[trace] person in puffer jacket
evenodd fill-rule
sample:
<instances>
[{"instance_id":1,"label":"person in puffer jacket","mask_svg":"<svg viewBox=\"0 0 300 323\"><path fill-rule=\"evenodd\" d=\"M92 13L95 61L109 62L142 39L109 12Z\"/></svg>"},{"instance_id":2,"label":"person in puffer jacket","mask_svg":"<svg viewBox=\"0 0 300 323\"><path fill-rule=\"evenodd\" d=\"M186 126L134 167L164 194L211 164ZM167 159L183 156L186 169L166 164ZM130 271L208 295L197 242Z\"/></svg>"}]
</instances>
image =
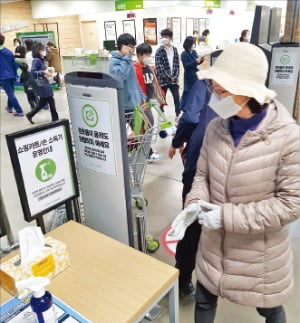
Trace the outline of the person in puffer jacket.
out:
<instances>
[{"instance_id":1,"label":"person in puffer jacket","mask_svg":"<svg viewBox=\"0 0 300 323\"><path fill-rule=\"evenodd\" d=\"M226 48L217 59L212 67L199 73L199 78L211 80L212 95L208 105L221 117L213 120L207 128L197 167L196 173L191 190L187 197L185 206L196 211L196 217L202 226L202 231L196 261L196 274L197 280L195 314L195 322L213 323L215 318L218 295L235 303L256 308L259 314L265 318L267 323L285 323L286 319L283 304L293 293L293 273L292 252L289 242L289 224L299 218L300 204L300 134L299 127L283 105L275 99L276 93L265 86L268 69L268 62L262 50L250 43L237 43Z\"/></svg>"},{"instance_id":2,"label":"person in puffer jacket","mask_svg":"<svg viewBox=\"0 0 300 323\"><path fill-rule=\"evenodd\" d=\"M52 89L48 79L52 75L47 69L45 65L44 61L46 54L44 45L40 42L36 42L32 48L32 54L33 58L31 69L31 73L34 80L35 88L36 93L40 98L39 104L35 108L30 111L32 112L27 113L26 116L30 123L34 124L32 118L47 104L49 104L52 122L57 121L59 118L56 109L54 97ZM43 82L42 86L37 86L38 78Z\"/></svg>"}]
</instances>

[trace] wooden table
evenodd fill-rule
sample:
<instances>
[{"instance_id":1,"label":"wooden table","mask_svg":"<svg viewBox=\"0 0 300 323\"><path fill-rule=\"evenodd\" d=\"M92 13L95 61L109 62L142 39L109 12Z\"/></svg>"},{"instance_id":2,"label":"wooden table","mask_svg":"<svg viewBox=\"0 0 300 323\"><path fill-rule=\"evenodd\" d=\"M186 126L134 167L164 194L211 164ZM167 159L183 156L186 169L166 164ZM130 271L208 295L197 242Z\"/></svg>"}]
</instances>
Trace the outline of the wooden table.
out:
<instances>
[{"instance_id":1,"label":"wooden table","mask_svg":"<svg viewBox=\"0 0 300 323\"><path fill-rule=\"evenodd\" d=\"M92 322L116 323L135 322L141 321L147 312L168 293L169 299L169 315L170 321L175 323L179 321L178 304L178 270L172 267L89 228L83 225L71 221L46 234L52 237L66 243L70 257L71 266L53 279L48 287L49 291L69 305ZM1 304L12 296L1 288ZM2 259L4 261L13 255L9 255Z\"/></svg>"}]
</instances>

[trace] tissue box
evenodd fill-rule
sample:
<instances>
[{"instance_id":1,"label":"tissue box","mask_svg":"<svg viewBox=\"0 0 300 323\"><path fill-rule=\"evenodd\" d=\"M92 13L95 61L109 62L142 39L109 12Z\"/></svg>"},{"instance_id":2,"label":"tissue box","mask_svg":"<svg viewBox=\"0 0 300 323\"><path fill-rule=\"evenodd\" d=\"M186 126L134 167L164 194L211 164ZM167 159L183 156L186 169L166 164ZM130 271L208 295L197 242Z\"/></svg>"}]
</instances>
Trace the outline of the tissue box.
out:
<instances>
[{"instance_id":1,"label":"tissue box","mask_svg":"<svg viewBox=\"0 0 300 323\"><path fill-rule=\"evenodd\" d=\"M69 256L67 252L67 245L48 236L45 240L45 246L49 248L44 250L42 254L33 260L23 265L21 263L20 254L9 259L8 261L1 263L0 270L0 278L2 287L15 296L20 296L25 297L30 293L26 291L16 288L16 282L35 276L42 276L52 278L70 266Z\"/></svg>"}]
</instances>

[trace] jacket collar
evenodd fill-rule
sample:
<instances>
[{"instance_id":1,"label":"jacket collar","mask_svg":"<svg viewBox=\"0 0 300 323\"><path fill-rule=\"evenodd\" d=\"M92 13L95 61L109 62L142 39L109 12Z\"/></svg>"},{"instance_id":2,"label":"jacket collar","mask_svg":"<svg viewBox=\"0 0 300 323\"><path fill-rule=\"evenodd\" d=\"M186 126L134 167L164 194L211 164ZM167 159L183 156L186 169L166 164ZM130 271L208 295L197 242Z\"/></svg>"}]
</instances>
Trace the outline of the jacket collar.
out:
<instances>
[{"instance_id":1,"label":"jacket collar","mask_svg":"<svg viewBox=\"0 0 300 323\"><path fill-rule=\"evenodd\" d=\"M244 147L246 146L260 140L267 141L270 134L277 130L290 124L296 121L291 117L289 113L283 105L279 101L275 100L269 104L267 109L267 113L265 117L254 131L250 131L246 132L247 135L248 136L242 139ZM227 141L232 141L231 135L229 127L229 119L223 119L219 118L220 127L216 128L220 135Z\"/></svg>"}]
</instances>

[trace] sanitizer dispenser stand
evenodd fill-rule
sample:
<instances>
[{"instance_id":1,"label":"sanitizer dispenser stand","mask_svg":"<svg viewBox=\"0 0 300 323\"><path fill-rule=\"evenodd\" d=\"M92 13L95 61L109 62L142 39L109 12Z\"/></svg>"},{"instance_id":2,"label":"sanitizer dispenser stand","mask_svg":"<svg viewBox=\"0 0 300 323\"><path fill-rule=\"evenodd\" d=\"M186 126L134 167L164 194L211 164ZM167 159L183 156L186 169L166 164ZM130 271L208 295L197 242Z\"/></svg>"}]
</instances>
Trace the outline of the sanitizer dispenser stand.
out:
<instances>
[{"instance_id":1,"label":"sanitizer dispenser stand","mask_svg":"<svg viewBox=\"0 0 300 323\"><path fill-rule=\"evenodd\" d=\"M122 82L110 75L102 73L82 71L67 73L65 79L72 126L72 130L75 143L75 149L86 224L92 228L130 246L134 246L129 177L126 130L125 123L125 115L122 104Z\"/></svg>"}]
</instances>

